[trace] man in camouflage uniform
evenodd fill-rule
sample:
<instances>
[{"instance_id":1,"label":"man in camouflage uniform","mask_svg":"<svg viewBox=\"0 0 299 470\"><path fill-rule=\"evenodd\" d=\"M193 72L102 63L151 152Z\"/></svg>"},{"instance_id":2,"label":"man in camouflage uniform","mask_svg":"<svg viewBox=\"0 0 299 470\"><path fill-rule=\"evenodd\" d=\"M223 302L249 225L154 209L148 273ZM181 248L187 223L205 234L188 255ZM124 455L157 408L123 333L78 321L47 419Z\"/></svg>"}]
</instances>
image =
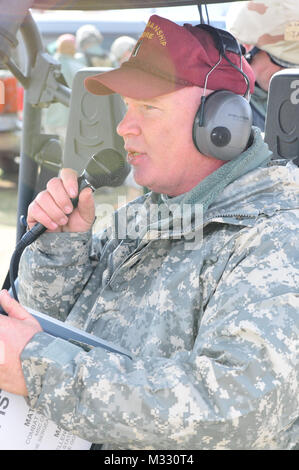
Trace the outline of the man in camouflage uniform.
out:
<instances>
[{"instance_id":1,"label":"man in camouflage uniform","mask_svg":"<svg viewBox=\"0 0 299 470\"><path fill-rule=\"evenodd\" d=\"M270 153L257 128L252 128L250 142L236 158L226 161L202 153L195 146L192 137L193 120L203 95L226 86L228 90L243 95L249 87L243 75L222 57L204 89L207 74L220 58L210 33L187 25L182 27L155 15L150 20L129 61L119 69L86 79L88 91L100 94L117 92L124 96L128 111L116 130L123 137L136 182L153 190L118 210L117 226L92 237L91 229L94 218L94 205L90 188L85 188L80 194L78 207L72 211L70 198L77 194L77 179L74 171L65 168L32 203L28 212L28 224L42 223L49 229L23 253L19 275L19 296L23 307L2 291L0 302L10 315L0 319L0 338L11 351L7 363L0 366L0 387L26 396L30 405L70 432L94 443L103 443L103 449L292 449L298 441L298 285L298 170L290 161L287 165L270 161ZM23 306L39 310L109 341L129 351L131 356L76 344L45 334ZM254 83L252 71L242 58L251 90ZM228 51L228 58L239 67L240 55Z\"/></svg>"},{"instance_id":2,"label":"man in camouflage uniform","mask_svg":"<svg viewBox=\"0 0 299 470\"><path fill-rule=\"evenodd\" d=\"M250 101L253 112L253 124L257 126L264 132L267 106L269 83L272 76L277 72L287 68L299 68L299 7L298 0L255 0L243 2L238 5L233 5L229 11L226 24L227 28L243 45L247 51L246 57L252 67L256 77L255 89Z\"/></svg>"}]
</instances>

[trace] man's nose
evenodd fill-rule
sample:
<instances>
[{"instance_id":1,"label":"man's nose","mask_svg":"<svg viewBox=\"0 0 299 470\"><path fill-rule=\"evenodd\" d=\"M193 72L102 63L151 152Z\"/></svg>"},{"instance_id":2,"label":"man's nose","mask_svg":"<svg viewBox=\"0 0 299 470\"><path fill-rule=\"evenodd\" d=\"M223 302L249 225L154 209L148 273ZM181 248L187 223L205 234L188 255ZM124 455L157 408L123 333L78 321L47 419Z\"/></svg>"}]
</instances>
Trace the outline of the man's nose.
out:
<instances>
[{"instance_id":1,"label":"man's nose","mask_svg":"<svg viewBox=\"0 0 299 470\"><path fill-rule=\"evenodd\" d=\"M118 134L122 137L124 137L127 135L139 135L141 132L140 126L136 117L133 112L129 111L127 111L121 122L118 125L116 130Z\"/></svg>"}]
</instances>

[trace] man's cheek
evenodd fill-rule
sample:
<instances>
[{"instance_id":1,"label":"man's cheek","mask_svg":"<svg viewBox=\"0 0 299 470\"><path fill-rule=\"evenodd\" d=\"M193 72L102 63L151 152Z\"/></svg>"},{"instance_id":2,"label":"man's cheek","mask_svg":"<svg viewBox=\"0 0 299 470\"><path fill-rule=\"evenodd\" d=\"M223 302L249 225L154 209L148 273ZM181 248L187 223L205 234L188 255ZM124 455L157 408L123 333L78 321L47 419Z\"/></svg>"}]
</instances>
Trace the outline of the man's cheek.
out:
<instances>
[{"instance_id":1,"label":"man's cheek","mask_svg":"<svg viewBox=\"0 0 299 470\"><path fill-rule=\"evenodd\" d=\"M0 365L3 365L5 362L5 346L3 341L1 339L0 342Z\"/></svg>"}]
</instances>

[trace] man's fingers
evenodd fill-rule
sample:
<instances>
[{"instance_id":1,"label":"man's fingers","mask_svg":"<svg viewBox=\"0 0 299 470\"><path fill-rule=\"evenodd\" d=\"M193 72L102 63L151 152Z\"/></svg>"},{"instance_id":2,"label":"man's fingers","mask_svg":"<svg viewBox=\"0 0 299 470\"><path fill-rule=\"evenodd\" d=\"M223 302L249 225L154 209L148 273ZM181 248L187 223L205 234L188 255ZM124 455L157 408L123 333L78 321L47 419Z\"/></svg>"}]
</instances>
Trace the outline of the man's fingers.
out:
<instances>
[{"instance_id":1,"label":"man's fingers","mask_svg":"<svg viewBox=\"0 0 299 470\"><path fill-rule=\"evenodd\" d=\"M37 319L32 316L21 304L11 297L7 290L0 290L0 304L7 313L9 317L17 320L24 321L23 325L27 324L27 325L32 331L34 330L35 332L42 331L42 329ZM3 317L5 322L6 319L7 321L7 317Z\"/></svg>"},{"instance_id":2,"label":"man's fingers","mask_svg":"<svg viewBox=\"0 0 299 470\"><path fill-rule=\"evenodd\" d=\"M53 178L47 182L47 191L45 192L55 203L56 208L63 214L69 214L72 212L73 208L68 191L67 191L61 178ZM46 207L50 207L45 198ZM44 193L39 193L42 194Z\"/></svg>"},{"instance_id":3,"label":"man's fingers","mask_svg":"<svg viewBox=\"0 0 299 470\"><path fill-rule=\"evenodd\" d=\"M40 205L37 198L30 204L28 212L27 222L30 229L37 222L39 222L50 230L52 231L56 229L60 225L62 225L62 219L66 224L67 219L63 212L58 213L59 209L58 207L51 211L51 217Z\"/></svg>"},{"instance_id":4,"label":"man's fingers","mask_svg":"<svg viewBox=\"0 0 299 470\"><path fill-rule=\"evenodd\" d=\"M95 213L94 202L91 188L86 188L81 191L79 197L78 208L74 210L73 200L78 194L78 180L76 171L71 169L62 169L59 177L52 178L48 183L45 191L40 192L29 206L27 220L30 229L37 222L39 222L52 232L59 232L63 231L70 232L83 232L89 230L94 221Z\"/></svg>"},{"instance_id":5,"label":"man's fingers","mask_svg":"<svg viewBox=\"0 0 299 470\"><path fill-rule=\"evenodd\" d=\"M2 290L1 292L0 290L0 303L2 307L7 313L9 316L20 320L24 320L30 318L31 318L31 316L16 300L12 298L6 290Z\"/></svg>"},{"instance_id":6,"label":"man's fingers","mask_svg":"<svg viewBox=\"0 0 299 470\"><path fill-rule=\"evenodd\" d=\"M66 191L70 198L74 198L77 197L78 193L78 174L75 170L68 168L62 168L59 175L63 182L64 187Z\"/></svg>"}]
</instances>

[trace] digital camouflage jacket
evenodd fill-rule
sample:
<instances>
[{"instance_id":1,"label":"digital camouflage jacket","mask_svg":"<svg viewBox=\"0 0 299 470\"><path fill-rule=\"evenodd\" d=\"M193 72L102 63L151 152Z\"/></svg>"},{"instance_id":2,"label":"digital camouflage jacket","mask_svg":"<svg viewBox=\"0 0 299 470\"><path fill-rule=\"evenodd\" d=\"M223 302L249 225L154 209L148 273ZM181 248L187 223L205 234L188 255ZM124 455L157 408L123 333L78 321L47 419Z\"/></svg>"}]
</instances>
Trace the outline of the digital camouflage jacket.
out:
<instances>
[{"instance_id":1,"label":"digital camouflage jacket","mask_svg":"<svg viewBox=\"0 0 299 470\"><path fill-rule=\"evenodd\" d=\"M86 348L49 335L43 332L35 335L22 352L22 365L29 393L28 404L67 430L91 442L104 444L105 449L291 449L299 442L298 410L299 406L298 381L298 270L299 170L291 163L286 164L271 164L254 169L228 185L204 214L203 220L195 217L178 230L177 213L170 217L171 235L155 218L142 227L143 216L128 214L128 207L120 208L119 215L128 219L126 237L117 239L110 230L92 238L91 233L46 233L24 252L20 265L19 292L21 303L59 318L130 351L132 358L100 348ZM149 193L138 200L147 214L157 195ZM190 245L190 234L193 229L203 235ZM132 236L137 222L139 230Z\"/></svg>"}]
</instances>

